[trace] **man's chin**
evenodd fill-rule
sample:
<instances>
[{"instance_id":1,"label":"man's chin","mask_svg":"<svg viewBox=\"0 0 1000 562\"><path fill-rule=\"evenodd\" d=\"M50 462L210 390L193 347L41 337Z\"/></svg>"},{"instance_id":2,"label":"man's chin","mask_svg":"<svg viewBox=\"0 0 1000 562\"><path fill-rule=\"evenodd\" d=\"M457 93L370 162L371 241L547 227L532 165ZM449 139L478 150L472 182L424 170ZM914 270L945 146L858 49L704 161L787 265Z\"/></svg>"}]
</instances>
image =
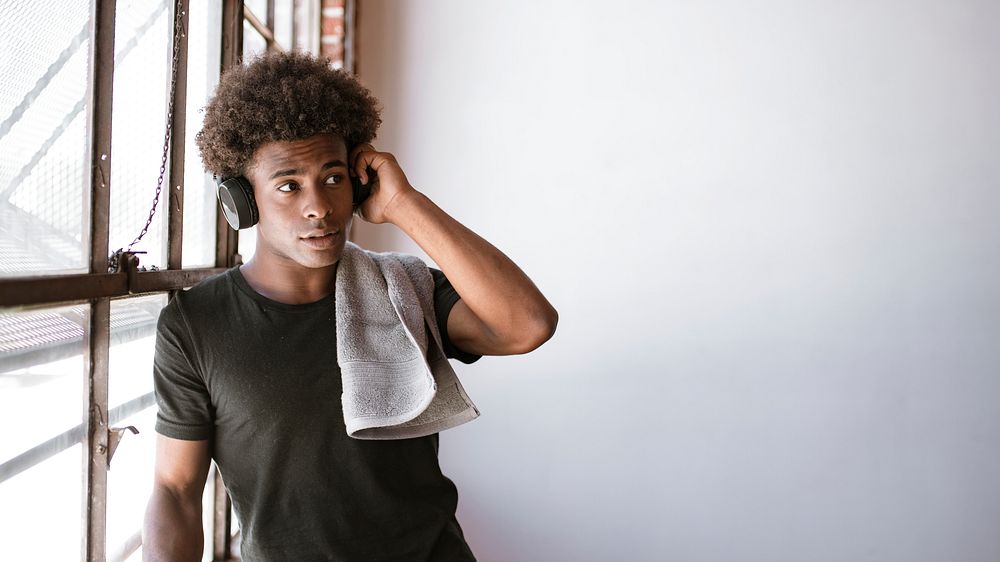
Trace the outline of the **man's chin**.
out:
<instances>
[{"instance_id":1,"label":"man's chin","mask_svg":"<svg viewBox=\"0 0 1000 562\"><path fill-rule=\"evenodd\" d=\"M329 267L335 265L339 260L343 252L344 246L342 243L332 247L321 251L311 250L304 252L300 252L295 261L300 265L312 269L317 269Z\"/></svg>"},{"instance_id":2,"label":"man's chin","mask_svg":"<svg viewBox=\"0 0 1000 562\"><path fill-rule=\"evenodd\" d=\"M338 262L342 252L337 251L335 254L331 252L331 253L320 256L315 255L305 256L301 256L295 260L300 266L311 269L320 269L330 267L334 265Z\"/></svg>"}]
</instances>

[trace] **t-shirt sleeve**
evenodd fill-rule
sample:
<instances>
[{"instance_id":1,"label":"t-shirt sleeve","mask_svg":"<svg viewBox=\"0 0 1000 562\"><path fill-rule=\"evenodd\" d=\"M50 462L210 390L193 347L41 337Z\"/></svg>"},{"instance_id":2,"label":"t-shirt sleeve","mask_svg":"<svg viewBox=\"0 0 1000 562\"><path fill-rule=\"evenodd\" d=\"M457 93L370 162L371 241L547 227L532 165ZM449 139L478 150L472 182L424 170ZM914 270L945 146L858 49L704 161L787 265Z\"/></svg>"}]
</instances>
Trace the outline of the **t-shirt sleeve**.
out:
<instances>
[{"instance_id":1,"label":"t-shirt sleeve","mask_svg":"<svg viewBox=\"0 0 1000 562\"><path fill-rule=\"evenodd\" d=\"M435 284L434 300L436 317L446 357L457 359L463 363L472 364L483 356L466 352L458 348L451 342L447 329L448 318L453 307L461 298L455 290L443 272L435 268L430 268Z\"/></svg>"},{"instance_id":2,"label":"t-shirt sleeve","mask_svg":"<svg viewBox=\"0 0 1000 562\"><path fill-rule=\"evenodd\" d=\"M158 433L171 438L186 440L202 440L211 438L214 425L210 395L203 379L194 367L194 350L191 337L176 297L162 311L158 320L153 365L154 388L158 409L157 419L155 428Z\"/></svg>"}]
</instances>

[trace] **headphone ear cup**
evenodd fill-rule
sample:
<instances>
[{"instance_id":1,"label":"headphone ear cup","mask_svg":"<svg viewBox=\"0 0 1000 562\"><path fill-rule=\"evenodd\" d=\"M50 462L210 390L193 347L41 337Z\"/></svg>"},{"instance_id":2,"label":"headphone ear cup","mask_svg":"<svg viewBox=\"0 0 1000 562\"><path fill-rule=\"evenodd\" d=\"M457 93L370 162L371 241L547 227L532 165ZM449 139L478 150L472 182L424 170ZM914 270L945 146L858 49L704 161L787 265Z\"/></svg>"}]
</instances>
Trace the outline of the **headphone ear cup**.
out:
<instances>
[{"instance_id":1,"label":"headphone ear cup","mask_svg":"<svg viewBox=\"0 0 1000 562\"><path fill-rule=\"evenodd\" d=\"M245 177L239 176L222 180L218 186L218 197L227 221L233 229L238 230L254 226L259 221L259 214L253 194L253 187Z\"/></svg>"}]
</instances>

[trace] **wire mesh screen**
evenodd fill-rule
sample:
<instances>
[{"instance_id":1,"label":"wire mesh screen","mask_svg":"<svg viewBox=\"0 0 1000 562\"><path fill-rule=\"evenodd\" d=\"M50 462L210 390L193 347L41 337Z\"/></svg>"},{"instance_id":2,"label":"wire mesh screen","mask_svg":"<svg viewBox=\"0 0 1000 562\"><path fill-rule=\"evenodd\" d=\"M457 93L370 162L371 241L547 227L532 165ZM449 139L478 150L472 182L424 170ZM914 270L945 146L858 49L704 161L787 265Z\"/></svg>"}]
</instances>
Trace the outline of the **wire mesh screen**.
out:
<instances>
[{"instance_id":1,"label":"wire mesh screen","mask_svg":"<svg viewBox=\"0 0 1000 562\"><path fill-rule=\"evenodd\" d=\"M1 0L0 8L0 50L4 55L0 70L0 276L10 276L81 271L86 268L86 255L83 243L88 178L87 115L90 37L90 3L49 0L26 3Z\"/></svg>"},{"instance_id":2,"label":"wire mesh screen","mask_svg":"<svg viewBox=\"0 0 1000 562\"><path fill-rule=\"evenodd\" d=\"M216 212L218 205L216 201L215 184L210 175L205 172L194 137L202 128L205 107L219 80L219 71L221 63L221 44L218 31L222 26L221 2L194 2L189 5L187 33L189 57L187 79L188 83L187 100L184 205L182 267L214 266L215 260Z\"/></svg>"},{"instance_id":3,"label":"wire mesh screen","mask_svg":"<svg viewBox=\"0 0 1000 562\"><path fill-rule=\"evenodd\" d=\"M165 130L172 49L172 10L169 2L151 2L144 0L122 1L117 2L115 33L115 66L113 99L111 203L109 245L111 250L128 246L145 226L155 195L161 162ZM146 235L132 250L147 252L139 259L142 265L166 268L165 252L169 186L164 179L164 189L156 213Z\"/></svg>"}]
</instances>

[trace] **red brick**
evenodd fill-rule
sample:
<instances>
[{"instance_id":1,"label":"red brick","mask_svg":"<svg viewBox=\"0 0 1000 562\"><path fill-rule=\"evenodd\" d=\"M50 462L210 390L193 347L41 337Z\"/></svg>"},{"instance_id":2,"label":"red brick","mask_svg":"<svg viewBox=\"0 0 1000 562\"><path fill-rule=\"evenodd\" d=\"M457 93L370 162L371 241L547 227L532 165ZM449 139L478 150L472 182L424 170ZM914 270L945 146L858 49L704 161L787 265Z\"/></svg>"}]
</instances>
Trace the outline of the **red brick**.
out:
<instances>
[{"instance_id":1,"label":"red brick","mask_svg":"<svg viewBox=\"0 0 1000 562\"><path fill-rule=\"evenodd\" d=\"M321 31L322 35L334 35L343 36L344 32L344 21L342 17L323 17Z\"/></svg>"}]
</instances>

